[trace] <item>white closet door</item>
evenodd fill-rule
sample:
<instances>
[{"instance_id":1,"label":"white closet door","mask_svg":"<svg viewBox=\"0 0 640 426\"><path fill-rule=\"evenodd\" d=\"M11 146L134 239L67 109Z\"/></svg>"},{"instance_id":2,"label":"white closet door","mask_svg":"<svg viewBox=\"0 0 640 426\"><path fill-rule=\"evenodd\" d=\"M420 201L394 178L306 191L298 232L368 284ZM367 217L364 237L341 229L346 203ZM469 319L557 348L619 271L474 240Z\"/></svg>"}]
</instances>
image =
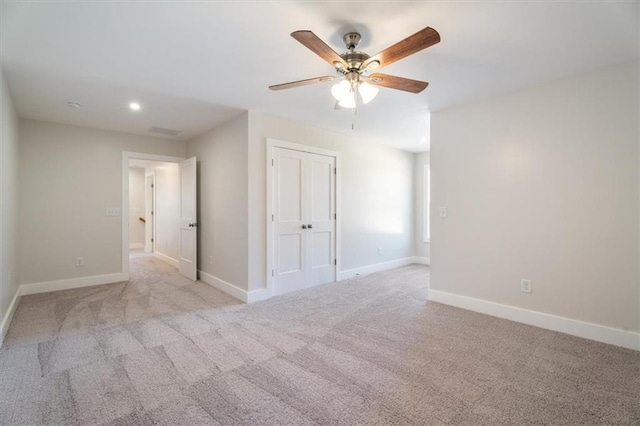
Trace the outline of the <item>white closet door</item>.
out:
<instances>
[{"instance_id":1,"label":"white closet door","mask_svg":"<svg viewBox=\"0 0 640 426\"><path fill-rule=\"evenodd\" d=\"M308 173L306 177L308 182L306 187L308 195L308 204L306 209L307 222L310 227L307 231L308 238L306 255L308 260L307 281L307 287L335 281L336 271L335 261L336 257L335 248L336 223L335 218L335 158L316 154L307 154Z\"/></svg>"},{"instance_id":2,"label":"white closet door","mask_svg":"<svg viewBox=\"0 0 640 426\"><path fill-rule=\"evenodd\" d=\"M335 158L283 148L274 148L273 206L274 216L273 222L275 239L274 244L274 294L281 294L329 282L335 281L336 275L335 261L336 257L335 237L336 231L335 208Z\"/></svg>"},{"instance_id":3,"label":"white closet door","mask_svg":"<svg viewBox=\"0 0 640 426\"><path fill-rule=\"evenodd\" d=\"M304 153L285 149L276 149L274 160L274 222L275 239L273 248L275 256L274 275L276 284L275 289L275 294L281 294L303 288L306 281L304 247L303 218Z\"/></svg>"}]
</instances>

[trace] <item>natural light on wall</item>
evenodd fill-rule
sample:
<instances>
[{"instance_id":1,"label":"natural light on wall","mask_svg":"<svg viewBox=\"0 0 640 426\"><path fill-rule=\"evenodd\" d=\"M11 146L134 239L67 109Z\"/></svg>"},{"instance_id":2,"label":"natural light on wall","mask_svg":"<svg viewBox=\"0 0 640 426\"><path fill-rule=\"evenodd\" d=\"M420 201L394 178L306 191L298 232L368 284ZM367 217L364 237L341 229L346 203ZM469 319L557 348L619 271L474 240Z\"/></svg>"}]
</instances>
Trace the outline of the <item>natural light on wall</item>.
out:
<instances>
[{"instance_id":1,"label":"natural light on wall","mask_svg":"<svg viewBox=\"0 0 640 426\"><path fill-rule=\"evenodd\" d=\"M423 216L424 220L423 227L423 242L430 242L430 208L431 188L430 169L430 165L424 165L424 195Z\"/></svg>"},{"instance_id":2,"label":"natural light on wall","mask_svg":"<svg viewBox=\"0 0 640 426\"><path fill-rule=\"evenodd\" d=\"M370 183L372 188L376 188L372 195L368 209L370 216L368 223L370 230L377 233L392 234L403 234L406 230L405 226L406 220L406 205L411 202L407 198L406 193L397 189L405 187L408 183L401 170L387 170L386 173L381 173L371 179Z\"/></svg>"}]
</instances>

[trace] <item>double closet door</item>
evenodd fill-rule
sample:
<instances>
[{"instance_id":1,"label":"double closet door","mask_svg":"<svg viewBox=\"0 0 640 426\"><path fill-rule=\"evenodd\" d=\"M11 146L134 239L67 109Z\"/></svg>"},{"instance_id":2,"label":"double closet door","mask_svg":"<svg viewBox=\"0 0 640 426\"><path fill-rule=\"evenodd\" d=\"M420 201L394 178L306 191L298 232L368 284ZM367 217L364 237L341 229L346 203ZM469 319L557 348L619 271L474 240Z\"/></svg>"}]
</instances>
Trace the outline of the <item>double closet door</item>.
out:
<instances>
[{"instance_id":1,"label":"double closet door","mask_svg":"<svg viewBox=\"0 0 640 426\"><path fill-rule=\"evenodd\" d=\"M273 176L272 205L273 213L272 222L274 239L272 248L274 255L273 264L274 294L281 294L335 281L336 277L336 158L328 156L277 147L273 151Z\"/></svg>"}]
</instances>

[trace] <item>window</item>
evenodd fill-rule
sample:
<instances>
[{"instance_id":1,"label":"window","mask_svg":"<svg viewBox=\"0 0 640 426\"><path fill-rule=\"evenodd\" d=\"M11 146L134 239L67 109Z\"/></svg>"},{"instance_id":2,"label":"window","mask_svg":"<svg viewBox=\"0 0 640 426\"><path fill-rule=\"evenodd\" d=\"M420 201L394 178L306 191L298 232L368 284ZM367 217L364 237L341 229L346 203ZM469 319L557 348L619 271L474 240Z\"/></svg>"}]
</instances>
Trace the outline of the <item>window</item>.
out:
<instances>
[{"instance_id":1,"label":"window","mask_svg":"<svg viewBox=\"0 0 640 426\"><path fill-rule=\"evenodd\" d=\"M430 165L424 165L424 174L423 199L423 242L430 242L430 201L431 195L430 180Z\"/></svg>"}]
</instances>

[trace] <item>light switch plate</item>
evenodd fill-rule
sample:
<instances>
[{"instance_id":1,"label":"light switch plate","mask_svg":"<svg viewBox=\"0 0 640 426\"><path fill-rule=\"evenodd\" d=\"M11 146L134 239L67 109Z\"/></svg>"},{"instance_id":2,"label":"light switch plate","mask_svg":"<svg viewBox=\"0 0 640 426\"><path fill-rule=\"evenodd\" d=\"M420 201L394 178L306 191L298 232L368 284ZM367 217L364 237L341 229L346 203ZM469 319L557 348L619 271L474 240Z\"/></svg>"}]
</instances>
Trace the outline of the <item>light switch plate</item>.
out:
<instances>
[{"instance_id":1,"label":"light switch plate","mask_svg":"<svg viewBox=\"0 0 640 426\"><path fill-rule=\"evenodd\" d=\"M106 208L105 216L120 216L120 208L115 208Z\"/></svg>"}]
</instances>

